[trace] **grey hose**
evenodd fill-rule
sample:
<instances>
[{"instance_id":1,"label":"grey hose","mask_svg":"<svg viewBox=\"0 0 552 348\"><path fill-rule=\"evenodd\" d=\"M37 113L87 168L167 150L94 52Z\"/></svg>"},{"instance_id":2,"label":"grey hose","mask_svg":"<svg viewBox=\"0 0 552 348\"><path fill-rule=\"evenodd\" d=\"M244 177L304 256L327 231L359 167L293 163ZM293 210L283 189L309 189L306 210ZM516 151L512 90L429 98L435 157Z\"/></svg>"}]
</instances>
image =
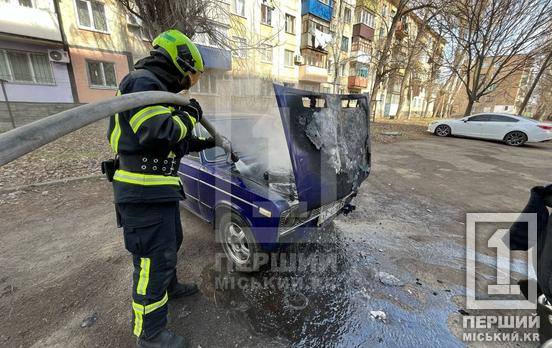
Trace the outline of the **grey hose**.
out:
<instances>
[{"instance_id":1,"label":"grey hose","mask_svg":"<svg viewBox=\"0 0 552 348\"><path fill-rule=\"evenodd\" d=\"M181 95L158 91L142 92L132 93L80 106L39 120L15 129L0 134L0 167L42 146L78 129L119 112L150 105L161 104L184 105L189 104L189 99ZM226 143L207 120L203 119L200 121L214 138L217 145L221 146Z\"/></svg>"}]
</instances>

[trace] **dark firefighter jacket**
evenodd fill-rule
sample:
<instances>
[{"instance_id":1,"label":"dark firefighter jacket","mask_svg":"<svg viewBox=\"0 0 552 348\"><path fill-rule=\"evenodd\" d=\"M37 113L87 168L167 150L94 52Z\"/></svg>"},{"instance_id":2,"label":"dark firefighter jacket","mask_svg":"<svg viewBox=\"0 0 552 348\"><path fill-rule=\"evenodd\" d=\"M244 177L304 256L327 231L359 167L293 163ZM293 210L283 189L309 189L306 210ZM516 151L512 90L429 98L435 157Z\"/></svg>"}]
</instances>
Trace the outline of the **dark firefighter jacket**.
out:
<instances>
[{"instance_id":1,"label":"dark firefighter jacket","mask_svg":"<svg viewBox=\"0 0 552 348\"><path fill-rule=\"evenodd\" d=\"M528 237L528 224L523 222L517 222L512 225L510 229L510 250L527 250L536 244L537 252L537 279L540 290L545 294L548 299L552 299L552 217L549 213L547 206L552 207L552 185L545 187L536 187L532 189L530 198L523 212L536 214L537 221L537 239L531 241Z\"/></svg>"},{"instance_id":2,"label":"dark firefighter jacket","mask_svg":"<svg viewBox=\"0 0 552 348\"><path fill-rule=\"evenodd\" d=\"M176 111L175 106L169 105L151 105L113 115L110 119L107 135L110 144L114 152L122 156L127 155L143 155L157 157L176 157L177 167L181 157L191 151L200 151L209 146L207 141L192 137L192 130L195 120L182 111ZM120 169L115 172L113 184L114 188L115 203L122 203L168 201L178 200L183 198L182 188L178 177L128 172ZM136 70L131 72L121 81L117 95L145 91L167 91L176 93L181 90L178 78L181 73L163 56L152 51L152 55L137 62L135 66Z\"/></svg>"}]
</instances>

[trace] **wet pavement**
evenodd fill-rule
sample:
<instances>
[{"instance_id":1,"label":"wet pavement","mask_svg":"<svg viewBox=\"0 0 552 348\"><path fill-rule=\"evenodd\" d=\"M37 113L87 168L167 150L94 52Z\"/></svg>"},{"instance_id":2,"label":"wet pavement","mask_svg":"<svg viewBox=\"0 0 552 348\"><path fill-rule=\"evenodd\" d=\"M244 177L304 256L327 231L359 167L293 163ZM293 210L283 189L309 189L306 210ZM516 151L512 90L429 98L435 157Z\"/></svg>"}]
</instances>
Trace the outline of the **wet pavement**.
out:
<instances>
[{"instance_id":1,"label":"wet pavement","mask_svg":"<svg viewBox=\"0 0 552 348\"><path fill-rule=\"evenodd\" d=\"M514 212L522 210L532 186L549 182L552 144L511 148L496 143L453 138L443 139L429 136L424 139L373 146L373 171L354 201L358 208L347 216L341 216L322 230L314 231L307 243L291 244L277 260L255 275L230 272L216 261L222 250L216 246L211 228L197 217L183 211L184 243L179 255L178 272L180 280L198 282L201 292L192 297L170 302L169 328L193 341L194 347L462 347L462 314L509 314L468 310L465 304L465 225L467 212ZM48 188L48 194L38 190L21 193L2 209L4 229L0 229L0 255L4 267L0 282L0 309L8 318L0 322L0 347L134 347L135 341L131 334L131 259L124 247L120 231L115 228L111 189L108 183L91 180ZM477 279L492 281L497 274L493 254L482 252L478 254ZM520 254L513 268L513 277L522 277L525 265ZM477 231L477 242L485 242L494 230L484 228ZM496 343L496 347L536 347L530 343Z\"/></svg>"},{"instance_id":2,"label":"wet pavement","mask_svg":"<svg viewBox=\"0 0 552 348\"><path fill-rule=\"evenodd\" d=\"M269 340L266 345L302 347L421 347L465 347L458 332L465 309L465 213L475 211L480 203L477 191L471 191L473 201L445 199L423 189L426 184L436 188L446 183L452 192L470 190L455 185L458 181L452 174L449 181L437 175L447 159L437 152L427 153L416 148L414 143L410 149L397 145L403 160L398 162L394 152L379 153L375 150L374 171L355 200L358 209L347 216L341 216L323 230L316 231L308 243L294 244L262 271L253 275L231 272L219 267L208 266L203 274L204 287L212 291L218 304L230 310L234 319ZM511 151L519 157L519 149L504 148L499 144L452 138L453 143L479 147L478 157L485 158L485 150L494 155ZM505 211L514 211L523 207L527 193L521 192L514 194L513 188L518 187L529 190L532 183L516 183L510 187L494 186L495 194L520 198ZM479 278L494 279L496 272L494 257L478 253ZM282 272L282 267L302 265L294 255L318 257L318 264L305 270L297 269ZM463 175L481 171L470 156L463 154L472 166L463 167ZM447 149L447 145L437 143L442 139L429 139L430 143L419 144L429 150L431 145ZM527 265L522 261L516 261L513 271L520 272ZM540 155L541 148L527 148L520 151ZM544 172L532 170L530 175L545 180ZM497 204L484 211L500 211L504 208ZM419 162L417 158L431 155L437 157ZM450 158L450 165L461 166L457 159ZM479 166L491 166L488 156ZM408 160L408 150L413 153ZM394 167L386 167L391 161ZM492 182L486 189L491 190Z\"/></svg>"}]
</instances>

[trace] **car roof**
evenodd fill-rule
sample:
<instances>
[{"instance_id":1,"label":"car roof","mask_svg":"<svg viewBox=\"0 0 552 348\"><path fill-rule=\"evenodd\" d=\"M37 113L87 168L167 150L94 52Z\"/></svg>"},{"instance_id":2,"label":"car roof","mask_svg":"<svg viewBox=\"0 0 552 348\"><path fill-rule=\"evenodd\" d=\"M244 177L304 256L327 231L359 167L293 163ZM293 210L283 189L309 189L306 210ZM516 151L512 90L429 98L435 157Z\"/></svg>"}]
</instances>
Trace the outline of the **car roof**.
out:
<instances>
[{"instance_id":1,"label":"car roof","mask_svg":"<svg viewBox=\"0 0 552 348\"><path fill-rule=\"evenodd\" d=\"M505 113L489 112L485 112L483 113L479 113L468 116L470 117L474 116L487 115L493 115L504 116L513 118L524 121L531 120L533 120L526 117L512 114Z\"/></svg>"}]
</instances>

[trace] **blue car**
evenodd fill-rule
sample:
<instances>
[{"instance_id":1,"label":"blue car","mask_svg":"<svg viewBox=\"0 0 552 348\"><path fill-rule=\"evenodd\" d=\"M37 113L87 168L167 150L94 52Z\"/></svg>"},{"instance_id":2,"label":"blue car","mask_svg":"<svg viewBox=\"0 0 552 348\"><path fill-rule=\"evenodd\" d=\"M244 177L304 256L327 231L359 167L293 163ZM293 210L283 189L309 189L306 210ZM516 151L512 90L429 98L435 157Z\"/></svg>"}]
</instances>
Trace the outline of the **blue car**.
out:
<instances>
[{"instance_id":1,"label":"blue car","mask_svg":"<svg viewBox=\"0 0 552 348\"><path fill-rule=\"evenodd\" d=\"M307 231L316 231L319 226L326 224L341 212L352 209L351 201L356 194L361 183L368 177L370 170L369 117L369 103L366 95L341 95L321 94L275 85L275 105L265 114L241 114L206 116L218 132L229 139L240 160L237 164L231 163L223 149L218 147L187 155L182 159L179 170L186 197L182 204L190 211L212 225L227 257L240 271L256 271L256 255L272 251L280 245L304 237ZM202 126L196 126L194 132L196 136L205 137L210 136Z\"/></svg>"}]
</instances>

